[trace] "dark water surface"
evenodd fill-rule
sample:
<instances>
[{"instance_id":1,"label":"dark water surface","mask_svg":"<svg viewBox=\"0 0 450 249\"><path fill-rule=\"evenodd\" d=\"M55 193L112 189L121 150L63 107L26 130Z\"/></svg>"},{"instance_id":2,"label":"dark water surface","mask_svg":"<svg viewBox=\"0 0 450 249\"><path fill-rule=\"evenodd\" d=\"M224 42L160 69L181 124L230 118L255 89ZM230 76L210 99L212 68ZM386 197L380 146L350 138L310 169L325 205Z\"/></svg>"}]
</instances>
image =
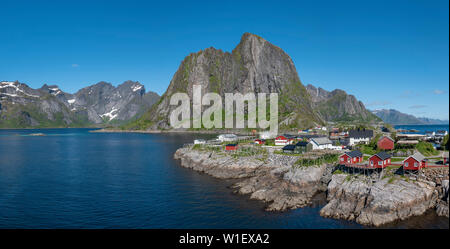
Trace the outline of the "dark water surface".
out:
<instances>
[{"instance_id":1,"label":"dark water surface","mask_svg":"<svg viewBox=\"0 0 450 249\"><path fill-rule=\"evenodd\" d=\"M233 194L229 186L232 181L220 180L179 166L179 162L173 159L173 154L178 147L196 137L208 138L212 135L173 134L90 133L88 129L43 129L41 130L0 130L0 228L360 228L363 227L352 222L322 218L318 213L324 202L320 195L315 206L280 213L264 212L262 202L247 199L249 197ZM425 216L390 226L399 227L448 228L448 218L441 218L431 213ZM47 136L28 136L29 133L45 133Z\"/></svg>"},{"instance_id":2,"label":"dark water surface","mask_svg":"<svg viewBox=\"0 0 450 249\"><path fill-rule=\"evenodd\" d=\"M407 133L420 134L424 134L428 131L435 132L441 130L449 131L449 126L448 124L446 125L394 125L395 129L415 130L417 130L417 132L405 132Z\"/></svg>"}]
</instances>

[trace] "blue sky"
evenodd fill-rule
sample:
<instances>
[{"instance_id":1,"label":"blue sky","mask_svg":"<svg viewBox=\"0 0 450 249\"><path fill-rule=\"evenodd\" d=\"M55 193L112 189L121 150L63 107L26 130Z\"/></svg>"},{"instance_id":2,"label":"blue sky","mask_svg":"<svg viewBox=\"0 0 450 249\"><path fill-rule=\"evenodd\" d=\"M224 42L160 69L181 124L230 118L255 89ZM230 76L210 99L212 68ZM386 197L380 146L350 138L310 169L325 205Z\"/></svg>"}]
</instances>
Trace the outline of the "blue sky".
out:
<instances>
[{"instance_id":1,"label":"blue sky","mask_svg":"<svg viewBox=\"0 0 450 249\"><path fill-rule=\"evenodd\" d=\"M67 92L74 92L80 88L102 81L117 85L126 80L136 80L145 85L146 89L163 94L183 58L189 54L211 46L230 52L236 46L244 32L251 32L261 36L281 48L290 55L304 84L310 83L328 90L339 88L357 96L369 109L394 108L406 113L434 118L448 119L449 109L449 5L448 1L248 1L159 1L154 3L147 1L0 1L1 16L0 23L0 80L19 80L36 89L45 83L58 85Z\"/></svg>"}]
</instances>

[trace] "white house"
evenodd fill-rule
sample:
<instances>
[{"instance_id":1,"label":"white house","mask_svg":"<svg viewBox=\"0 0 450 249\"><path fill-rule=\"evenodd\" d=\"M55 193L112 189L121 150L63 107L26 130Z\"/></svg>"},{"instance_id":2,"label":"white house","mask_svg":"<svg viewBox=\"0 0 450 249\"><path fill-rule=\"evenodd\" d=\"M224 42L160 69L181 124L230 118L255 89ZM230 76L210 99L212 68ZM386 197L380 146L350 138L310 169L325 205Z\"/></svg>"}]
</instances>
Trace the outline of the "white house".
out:
<instances>
[{"instance_id":1,"label":"white house","mask_svg":"<svg viewBox=\"0 0 450 249\"><path fill-rule=\"evenodd\" d=\"M373 130L368 130L362 129L364 130L350 130L348 134L349 140L349 145L353 145L362 143L367 144L372 139L373 135Z\"/></svg>"},{"instance_id":2,"label":"white house","mask_svg":"<svg viewBox=\"0 0 450 249\"><path fill-rule=\"evenodd\" d=\"M206 144L206 140L202 139L195 139L194 142L194 144Z\"/></svg>"},{"instance_id":3,"label":"white house","mask_svg":"<svg viewBox=\"0 0 450 249\"><path fill-rule=\"evenodd\" d=\"M238 137L236 136L238 135L232 134L222 134L218 136L218 140L221 142L225 142L236 141Z\"/></svg>"},{"instance_id":4,"label":"white house","mask_svg":"<svg viewBox=\"0 0 450 249\"><path fill-rule=\"evenodd\" d=\"M269 131L262 131L264 132L260 132L260 139L271 139L275 138L277 134Z\"/></svg>"},{"instance_id":5,"label":"white house","mask_svg":"<svg viewBox=\"0 0 450 249\"><path fill-rule=\"evenodd\" d=\"M311 138L310 143L312 144L312 148L313 150L322 149L331 149L333 148L331 140L330 140L326 137L320 137L316 138Z\"/></svg>"}]
</instances>

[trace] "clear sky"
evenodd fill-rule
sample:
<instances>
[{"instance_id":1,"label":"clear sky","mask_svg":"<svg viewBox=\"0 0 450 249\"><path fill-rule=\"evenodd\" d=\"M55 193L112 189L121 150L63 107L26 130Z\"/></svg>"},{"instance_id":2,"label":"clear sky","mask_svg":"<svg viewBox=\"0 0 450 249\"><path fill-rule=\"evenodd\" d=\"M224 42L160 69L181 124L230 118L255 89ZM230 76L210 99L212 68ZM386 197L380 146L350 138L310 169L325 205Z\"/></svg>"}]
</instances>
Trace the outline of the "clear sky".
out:
<instances>
[{"instance_id":1,"label":"clear sky","mask_svg":"<svg viewBox=\"0 0 450 249\"><path fill-rule=\"evenodd\" d=\"M211 46L230 51L236 46L244 32L250 32L261 36L281 48L290 55L304 84L310 83L328 90L340 88L357 97L370 109L393 108L413 115L444 119L449 119L449 0L437 1L368 1L226 1L131 1L0 1L0 80L19 80L36 89L45 83L59 85L64 91L74 92L80 88L102 81L117 85L126 80L136 80L145 85L146 89L163 94L183 58L189 54Z\"/></svg>"}]
</instances>

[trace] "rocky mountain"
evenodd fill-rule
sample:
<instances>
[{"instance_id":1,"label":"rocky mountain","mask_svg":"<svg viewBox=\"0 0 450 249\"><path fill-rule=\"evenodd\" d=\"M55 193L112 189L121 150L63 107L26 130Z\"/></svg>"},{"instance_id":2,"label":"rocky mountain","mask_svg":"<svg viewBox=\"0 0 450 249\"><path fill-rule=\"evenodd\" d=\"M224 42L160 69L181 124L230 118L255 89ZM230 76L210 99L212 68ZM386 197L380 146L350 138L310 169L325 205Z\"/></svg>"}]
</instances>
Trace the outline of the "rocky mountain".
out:
<instances>
[{"instance_id":1,"label":"rocky mountain","mask_svg":"<svg viewBox=\"0 0 450 249\"><path fill-rule=\"evenodd\" d=\"M112 86L110 83L101 82L89 87L84 88L73 94L67 93L61 90L58 86L44 84L40 89L33 89L22 83L17 82L0 82L0 127L7 128L46 127L76 127L128 121L134 119L146 110L160 98L154 91L146 93L144 86L137 82L127 81L117 87Z\"/></svg>"},{"instance_id":2,"label":"rocky mountain","mask_svg":"<svg viewBox=\"0 0 450 249\"><path fill-rule=\"evenodd\" d=\"M98 83L80 90L74 94L72 99L67 100L73 111L84 113L92 123L97 124L114 120L129 120L135 116L141 114L159 99L159 96L153 92L145 93L145 87L138 82L127 81L116 87L115 87L109 83L103 82Z\"/></svg>"},{"instance_id":3,"label":"rocky mountain","mask_svg":"<svg viewBox=\"0 0 450 249\"><path fill-rule=\"evenodd\" d=\"M19 128L39 126L43 127L72 125L79 126L87 122L87 120L71 111L68 106L57 97L59 93L54 86L50 87L44 85L44 89L33 89L22 83L17 82L0 82L0 127L5 128Z\"/></svg>"},{"instance_id":4,"label":"rocky mountain","mask_svg":"<svg viewBox=\"0 0 450 249\"><path fill-rule=\"evenodd\" d=\"M381 118L384 122L396 125L410 125L431 124L447 124L450 122L447 120L432 119L426 118L419 118L409 114L403 113L394 109L382 109L380 110L376 110L372 111L374 114Z\"/></svg>"},{"instance_id":5,"label":"rocky mountain","mask_svg":"<svg viewBox=\"0 0 450 249\"><path fill-rule=\"evenodd\" d=\"M307 84L306 88L310 96L313 103L313 106L323 119L327 121L365 121L369 122L372 121L380 121L380 119L365 108L364 104L356 99L356 97L352 95L348 95L345 91L338 89L331 91L327 91L321 88L317 88L310 84Z\"/></svg>"},{"instance_id":6,"label":"rocky mountain","mask_svg":"<svg viewBox=\"0 0 450 249\"><path fill-rule=\"evenodd\" d=\"M316 124L323 124L324 122L313 108L309 94L300 80L293 62L289 56L280 48L254 34L246 33L241 38L240 43L229 53L211 47L196 53L192 53L184 59L173 77L167 90L158 104L154 106L138 120L127 125L126 128L133 129L169 129L169 120L170 111L177 107L169 105L170 96L177 92L186 92L192 100L192 84L200 84L202 88L202 94L209 92L219 93L224 99L224 93L279 93L279 118L280 128L287 127L310 127Z\"/></svg>"}]
</instances>

